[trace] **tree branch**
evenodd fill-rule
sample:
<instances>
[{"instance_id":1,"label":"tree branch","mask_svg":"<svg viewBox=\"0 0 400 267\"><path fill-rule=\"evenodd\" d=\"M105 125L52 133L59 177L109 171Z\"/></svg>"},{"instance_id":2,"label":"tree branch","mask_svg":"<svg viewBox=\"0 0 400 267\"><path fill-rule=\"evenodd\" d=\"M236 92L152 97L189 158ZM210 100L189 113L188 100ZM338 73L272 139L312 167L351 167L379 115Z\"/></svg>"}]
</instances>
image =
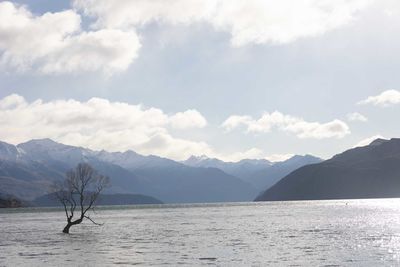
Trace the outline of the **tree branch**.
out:
<instances>
[{"instance_id":1,"label":"tree branch","mask_svg":"<svg viewBox=\"0 0 400 267\"><path fill-rule=\"evenodd\" d=\"M100 226L105 225L102 223L98 223L91 219L89 216L85 215L84 214L84 218L85 218L89 220L94 224Z\"/></svg>"},{"instance_id":2,"label":"tree branch","mask_svg":"<svg viewBox=\"0 0 400 267\"><path fill-rule=\"evenodd\" d=\"M64 183L60 183L59 187L55 194L59 202L61 202L64 208L68 223L62 232L67 233L72 225L80 224L83 220L85 218L89 220L96 225L103 225L96 222L87 215L85 214L90 210L94 210L96 202L100 194L108 185L109 180L108 177L98 174L88 163L79 163L76 168L71 170L66 173L66 179ZM72 219L77 208L80 212L80 216L76 216L75 220Z\"/></svg>"}]
</instances>

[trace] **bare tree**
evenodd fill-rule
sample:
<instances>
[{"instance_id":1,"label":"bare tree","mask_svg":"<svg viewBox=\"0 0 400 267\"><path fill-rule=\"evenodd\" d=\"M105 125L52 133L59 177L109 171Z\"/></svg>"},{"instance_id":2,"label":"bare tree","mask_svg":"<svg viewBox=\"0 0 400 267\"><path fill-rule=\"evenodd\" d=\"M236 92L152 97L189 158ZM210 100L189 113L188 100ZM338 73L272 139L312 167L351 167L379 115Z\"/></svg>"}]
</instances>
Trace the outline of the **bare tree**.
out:
<instances>
[{"instance_id":1,"label":"bare tree","mask_svg":"<svg viewBox=\"0 0 400 267\"><path fill-rule=\"evenodd\" d=\"M76 166L76 168L71 170L66 173L66 178L64 182L56 185L54 189L56 198L63 205L68 224L63 228L63 233L69 233L70 227L81 223L85 218L97 225L102 225L97 223L88 215L88 211L93 210L100 193L109 185L109 177L98 174L88 163L81 163Z\"/></svg>"}]
</instances>

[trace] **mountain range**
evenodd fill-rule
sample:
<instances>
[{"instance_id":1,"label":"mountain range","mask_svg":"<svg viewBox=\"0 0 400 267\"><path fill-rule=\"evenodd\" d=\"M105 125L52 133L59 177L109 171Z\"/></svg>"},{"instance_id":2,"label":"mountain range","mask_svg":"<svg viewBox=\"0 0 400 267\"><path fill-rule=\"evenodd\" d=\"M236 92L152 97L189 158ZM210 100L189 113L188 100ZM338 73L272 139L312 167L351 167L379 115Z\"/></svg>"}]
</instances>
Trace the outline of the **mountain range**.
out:
<instances>
[{"instance_id":1,"label":"mountain range","mask_svg":"<svg viewBox=\"0 0 400 267\"><path fill-rule=\"evenodd\" d=\"M390 140L378 139L367 146L354 148L337 155L330 159L320 163L308 165L300 168L289 174L256 198L256 201L300 200L339 199L370 198L400 197L400 139L395 138Z\"/></svg>"},{"instance_id":2,"label":"mountain range","mask_svg":"<svg viewBox=\"0 0 400 267\"><path fill-rule=\"evenodd\" d=\"M305 164L320 160L310 156L297 156L285 162L277 163L272 163L266 160L244 160L236 163L220 161L203 157L195 162L195 156L183 162L179 162L155 156L144 156L133 151L119 152L95 151L89 149L61 144L48 139L38 139L29 141L15 146L4 142L0 142L0 193L7 194L26 200L31 200L49 193L49 188L55 181L63 179L65 172L81 162L86 162L90 164L101 173L110 177L112 186L106 193L111 194L140 194L153 197L167 203L249 201L286 174Z\"/></svg>"},{"instance_id":3,"label":"mountain range","mask_svg":"<svg viewBox=\"0 0 400 267\"><path fill-rule=\"evenodd\" d=\"M299 200L390 197L400 197L400 139L395 138L390 140L378 139L367 146L350 149L325 161L310 155L294 156L286 161L274 163L263 159L257 160L247 159L236 162L228 162L204 156L193 156L182 162L151 155L146 157L133 151L119 152L95 151L89 149L61 144L48 139L33 140L17 145L0 142L0 195L7 196L24 201L31 201L39 199L49 193L49 189L54 182L64 178L65 172L82 162L87 162L101 173L110 177L112 185L105 193L110 196L110 201L114 203L133 203L138 200L137 195L148 201L157 201L167 203L250 201L256 197L256 201Z\"/></svg>"},{"instance_id":4,"label":"mountain range","mask_svg":"<svg viewBox=\"0 0 400 267\"><path fill-rule=\"evenodd\" d=\"M181 162L190 166L196 167L217 168L229 174L239 178L251 184L253 187L261 189L266 189L270 187L283 177L300 167L310 164L318 163L322 161L322 159L309 155L302 156L296 155L287 160L280 162L271 162L265 159L246 159L236 162L225 162L215 158L209 158L205 156L196 157L192 155L188 160Z\"/></svg>"}]
</instances>

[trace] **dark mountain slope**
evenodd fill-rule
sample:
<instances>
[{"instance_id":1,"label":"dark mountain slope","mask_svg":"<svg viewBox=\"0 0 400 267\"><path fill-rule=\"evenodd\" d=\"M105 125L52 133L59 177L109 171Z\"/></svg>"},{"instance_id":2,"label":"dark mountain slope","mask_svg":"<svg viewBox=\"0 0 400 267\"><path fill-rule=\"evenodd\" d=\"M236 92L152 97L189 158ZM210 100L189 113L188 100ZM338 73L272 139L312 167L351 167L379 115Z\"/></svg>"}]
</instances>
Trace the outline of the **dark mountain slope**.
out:
<instances>
[{"instance_id":1,"label":"dark mountain slope","mask_svg":"<svg viewBox=\"0 0 400 267\"><path fill-rule=\"evenodd\" d=\"M310 155L300 156L302 155L296 155L284 161L273 163L264 159L246 159L236 162L225 162L218 159L201 156L199 157L193 156L182 162L185 165L194 167L217 168L250 184L260 192L270 187L285 176L298 168L309 164L318 163L322 161L321 159Z\"/></svg>"},{"instance_id":2,"label":"dark mountain slope","mask_svg":"<svg viewBox=\"0 0 400 267\"><path fill-rule=\"evenodd\" d=\"M334 199L361 198L400 197L400 139L392 139L390 140L377 140L373 142L368 146L355 148L344 152L324 162L303 167L291 173L258 197L255 201L282 200L299 200Z\"/></svg>"},{"instance_id":3,"label":"dark mountain slope","mask_svg":"<svg viewBox=\"0 0 400 267\"><path fill-rule=\"evenodd\" d=\"M155 168L146 168L136 169L132 172L145 177L153 185L155 190L151 195L168 202L172 203L193 202L219 202L242 201L247 201L255 196L258 192L252 186L236 177L229 175L218 169L214 168L195 168L183 166L172 168L167 168L163 167Z\"/></svg>"},{"instance_id":4,"label":"dark mountain slope","mask_svg":"<svg viewBox=\"0 0 400 267\"><path fill-rule=\"evenodd\" d=\"M263 169L255 172L249 177L248 176L248 181L255 185L262 191L268 189L276 183L281 179L293 171L303 166L311 164L320 163L322 160L319 158L309 155L296 155L285 161L277 163L268 168Z\"/></svg>"},{"instance_id":5,"label":"dark mountain slope","mask_svg":"<svg viewBox=\"0 0 400 267\"><path fill-rule=\"evenodd\" d=\"M103 151L98 154L99 159L121 166L139 177L144 181L151 185L151 191L146 191L141 193L150 195L170 203L201 202L243 201L248 201L254 198L257 194L258 190L249 184L216 168L191 167L175 161L155 156L143 156L132 151L128 151L123 153L118 152L112 153Z\"/></svg>"}]
</instances>

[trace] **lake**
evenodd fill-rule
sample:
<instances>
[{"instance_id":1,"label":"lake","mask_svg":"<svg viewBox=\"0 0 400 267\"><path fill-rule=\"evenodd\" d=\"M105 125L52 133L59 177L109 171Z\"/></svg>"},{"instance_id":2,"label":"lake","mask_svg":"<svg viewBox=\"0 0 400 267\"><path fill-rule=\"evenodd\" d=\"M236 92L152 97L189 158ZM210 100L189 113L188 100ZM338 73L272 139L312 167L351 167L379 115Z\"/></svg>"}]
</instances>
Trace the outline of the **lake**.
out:
<instances>
[{"instance_id":1,"label":"lake","mask_svg":"<svg viewBox=\"0 0 400 267\"><path fill-rule=\"evenodd\" d=\"M110 265L115 264L153 266L171 265L196 266L201 265L234 266L298 265L305 266L343 265L348 266L391 266L400 264L400 199L373 199L369 200L311 201L180 205L112 207L102 207L92 216L104 226L95 226L89 222L73 227L70 235L60 233L65 223L64 212L48 209L0 209L0 266L77 266Z\"/></svg>"}]
</instances>

